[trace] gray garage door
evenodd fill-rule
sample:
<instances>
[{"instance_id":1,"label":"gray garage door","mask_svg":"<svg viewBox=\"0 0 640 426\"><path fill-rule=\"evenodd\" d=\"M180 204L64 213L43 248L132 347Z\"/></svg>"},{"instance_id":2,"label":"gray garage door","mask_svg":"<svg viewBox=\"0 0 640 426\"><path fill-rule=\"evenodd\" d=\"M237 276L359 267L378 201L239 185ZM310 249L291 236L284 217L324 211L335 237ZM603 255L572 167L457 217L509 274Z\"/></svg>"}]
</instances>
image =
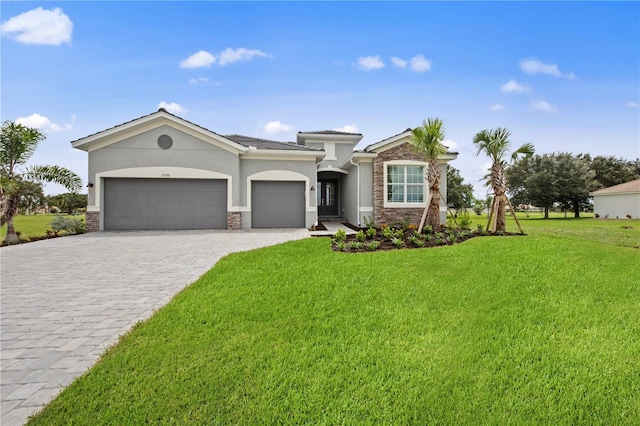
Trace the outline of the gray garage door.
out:
<instances>
[{"instance_id":1,"label":"gray garage door","mask_svg":"<svg viewBox=\"0 0 640 426\"><path fill-rule=\"evenodd\" d=\"M227 180L183 179L112 178L107 178L104 182L104 230L193 229L227 229Z\"/></svg>"},{"instance_id":2,"label":"gray garage door","mask_svg":"<svg viewBox=\"0 0 640 426\"><path fill-rule=\"evenodd\" d=\"M305 183L296 181L292 182L288 181L254 181L252 184L252 228L301 228L305 227Z\"/></svg>"}]
</instances>

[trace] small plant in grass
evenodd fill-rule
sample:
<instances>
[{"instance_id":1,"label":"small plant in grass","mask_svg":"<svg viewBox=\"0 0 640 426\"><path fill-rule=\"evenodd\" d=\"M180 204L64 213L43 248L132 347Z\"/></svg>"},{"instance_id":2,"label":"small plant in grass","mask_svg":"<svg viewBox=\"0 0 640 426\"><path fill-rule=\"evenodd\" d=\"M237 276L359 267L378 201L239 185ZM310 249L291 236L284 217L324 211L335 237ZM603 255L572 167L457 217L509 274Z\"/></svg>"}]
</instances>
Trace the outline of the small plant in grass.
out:
<instances>
[{"instance_id":1,"label":"small plant in grass","mask_svg":"<svg viewBox=\"0 0 640 426\"><path fill-rule=\"evenodd\" d=\"M377 234L377 230L375 228L371 227L369 227L366 231L366 235L369 239L373 239Z\"/></svg>"},{"instance_id":2,"label":"small plant in grass","mask_svg":"<svg viewBox=\"0 0 640 426\"><path fill-rule=\"evenodd\" d=\"M443 234L441 233L436 233L434 236L434 241L436 245L442 245L444 241L443 238Z\"/></svg>"},{"instance_id":3,"label":"small plant in grass","mask_svg":"<svg viewBox=\"0 0 640 426\"><path fill-rule=\"evenodd\" d=\"M404 242L403 239L399 238L393 238L391 241L393 245L397 248L401 248L404 246Z\"/></svg>"},{"instance_id":4,"label":"small plant in grass","mask_svg":"<svg viewBox=\"0 0 640 426\"><path fill-rule=\"evenodd\" d=\"M470 215L468 212L464 212L459 215L458 219L458 223L461 229L466 230L470 230L471 228L472 220Z\"/></svg>"},{"instance_id":5,"label":"small plant in grass","mask_svg":"<svg viewBox=\"0 0 640 426\"><path fill-rule=\"evenodd\" d=\"M339 230L338 230L334 236L333 241L336 243L344 242L346 239L346 231L341 229Z\"/></svg>"},{"instance_id":6,"label":"small plant in grass","mask_svg":"<svg viewBox=\"0 0 640 426\"><path fill-rule=\"evenodd\" d=\"M85 232L85 225L83 221L79 219L68 218L63 216L58 215L52 220L50 224L51 229L57 234L62 231L63 231L69 234L80 234Z\"/></svg>"},{"instance_id":7,"label":"small plant in grass","mask_svg":"<svg viewBox=\"0 0 640 426\"><path fill-rule=\"evenodd\" d=\"M377 241L370 241L367 245L367 250L372 251L374 251L378 249L380 245L381 244Z\"/></svg>"},{"instance_id":8,"label":"small plant in grass","mask_svg":"<svg viewBox=\"0 0 640 426\"><path fill-rule=\"evenodd\" d=\"M455 243L456 239L456 235L454 234L450 234L448 239L451 244Z\"/></svg>"},{"instance_id":9,"label":"small plant in grass","mask_svg":"<svg viewBox=\"0 0 640 426\"><path fill-rule=\"evenodd\" d=\"M386 228L382 228L382 234L385 239L390 240L393 238L394 238L394 230L388 227L384 227Z\"/></svg>"},{"instance_id":10,"label":"small plant in grass","mask_svg":"<svg viewBox=\"0 0 640 426\"><path fill-rule=\"evenodd\" d=\"M365 241L366 237L364 231L362 230L358 230L356 234L356 240L361 242Z\"/></svg>"},{"instance_id":11,"label":"small plant in grass","mask_svg":"<svg viewBox=\"0 0 640 426\"><path fill-rule=\"evenodd\" d=\"M414 245L418 247L420 247L424 246L425 242L421 237L415 235L415 233L408 238L408 240L409 242Z\"/></svg>"},{"instance_id":12,"label":"small plant in grass","mask_svg":"<svg viewBox=\"0 0 640 426\"><path fill-rule=\"evenodd\" d=\"M345 242L341 241L342 242L338 242L335 244L338 251L345 251L346 246Z\"/></svg>"},{"instance_id":13,"label":"small plant in grass","mask_svg":"<svg viewBox=\"0 0 640 426\"><path fill-rule=\"evenodd\" d=\"M403 229L398 229L394 232L393 236L400 239L404 238L404 233Z\"/></svg>"},{"instance_id":14,"label":"small plant in grass","mask_svg":"<svg viewBox=\"0 0 640 426\"><path fill-rule=\"evenodd\" d=\"M427 225L423 227L423 233L427 234L431 234L433 230L433 228L431 226Z\"/></svg>"},{"instance_id":15,"label":"small plant in grass","mask_svg":"<svg viewBox=\"0 0 640 426\"><path fill-rule=\"evenodd\" d=\"M359 241L351 241L349 244L350 250L355 251L361 250L364 246L364 243Z\"/></svg>"},{"instance_id":16,"label":"small plant in grass","mask_svg":"<svg viewBox=\"0 0 640 426\"><path fill-rule=\"evenodd\" d=\"M375 224L372 216L366 216L364 219L364 221L365 227L370 228L375 228Z\"/></svg>"}]
</instances>

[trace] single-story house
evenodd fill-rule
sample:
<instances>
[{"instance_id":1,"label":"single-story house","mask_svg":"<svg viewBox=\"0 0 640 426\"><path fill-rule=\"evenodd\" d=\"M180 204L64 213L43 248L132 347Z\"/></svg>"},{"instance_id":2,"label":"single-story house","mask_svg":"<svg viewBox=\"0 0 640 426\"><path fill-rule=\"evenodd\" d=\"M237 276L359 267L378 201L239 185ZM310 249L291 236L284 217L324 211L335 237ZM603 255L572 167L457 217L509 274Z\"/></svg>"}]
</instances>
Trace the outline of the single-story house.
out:
<instances>
[{"instance_id":1,"label":"single-story house","mask_svg":"<svg viewBox=\"0 0 640 426\"><path fill-rule=\"evenodd\" d=\"M594 206L594 216L602 218L627 218L627 214L634 218L640 218L640 179L639 179L595 191L589 194L593 196Z\"/></svg>"},{"instance_id":2,"label":"single-story house","mask_svg":"<svg viewBox=\"0 0 640 426\"><path fill-rule=\"evenodd\" d=\"M332 131L298 132L296 142L280 142L239 135L221 135L161 109L156 112L73 141L72 147L88 152L88 187L87 230L180 229L309 228L323 219L341 220L359 226L372 219L377 223L389 223L409 217L413 223L418 223L427 201L428 187L424 178L427 162L412 146L410 129L360 150L355 149L363 134ZM446 198L446 164L457 157L457 153L449 152L439 158L441 170L441 191ZM446 220L446 205L441 201L441 220Z\"/></svg>"}]
</instances>

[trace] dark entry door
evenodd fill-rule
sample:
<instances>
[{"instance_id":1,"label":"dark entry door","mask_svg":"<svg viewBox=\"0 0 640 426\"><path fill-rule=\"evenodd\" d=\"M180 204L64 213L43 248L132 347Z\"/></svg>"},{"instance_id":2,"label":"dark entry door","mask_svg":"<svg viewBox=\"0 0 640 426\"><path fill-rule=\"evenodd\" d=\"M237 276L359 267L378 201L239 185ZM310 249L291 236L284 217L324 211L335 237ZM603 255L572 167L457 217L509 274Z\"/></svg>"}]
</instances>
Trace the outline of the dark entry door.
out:
<instances>
[{"instance_id":1,"label":"dark entry door","mask_svg":"<svg viewBox=\"0 0 640 426\"><path fill-rule=\"evenodd\" d=\"M327 179L318 181L318 215L321 216L339 216L338 195L338 179Z\"/></svg>"}]
</instances>

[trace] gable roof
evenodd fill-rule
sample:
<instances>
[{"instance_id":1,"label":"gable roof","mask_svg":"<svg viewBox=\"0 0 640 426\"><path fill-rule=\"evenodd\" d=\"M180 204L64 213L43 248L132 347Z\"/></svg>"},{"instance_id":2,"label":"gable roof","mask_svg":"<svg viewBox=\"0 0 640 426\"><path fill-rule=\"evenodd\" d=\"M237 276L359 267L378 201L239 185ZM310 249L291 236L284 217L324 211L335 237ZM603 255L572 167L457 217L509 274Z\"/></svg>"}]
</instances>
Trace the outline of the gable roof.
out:
<instances>
[{"instance_id":1,"label":"gable roof","mask_svg":"<svg viewBox=\"0 0 640 426\"><path fill-rule=\"evenodd\" d=\"M297 151L315 151L323 152L320 148L309 147L292 142L283 142L264 139L251 137L242 135L233 134L231 135L225 135L226 138L246 147L251 147L260 150L274 150Z\"/></svg>"},{"instance_id":2,"label":"gable roof","mask_svg":"<svg viewBox=\"0 0 640 426\"><path fill-rule=\"evenodd\" d=\"M89 151L100 148L116 142L125 137L136 135L162 124L171 124L180 130L213 144L234 152L244 152L248 151L247 147L230 140L210 130L170 113L165 108L161 108L157 111L152 113L126 122L76 140L70 142L74 148Z\"/></svg>"},{"instance_id":3,"label":"gable roof","mask_svg":"<svg viewBox=\"0 0 640 426\"><path fill-rule=\"evenodd\" d=\"M401 144L407 142L406 138L410 138L412 134L412 128L407 128L406 130L376 143L366 146L363 150L363 152L382 152ZM458 156L458 152L446 150L448 151L440 158L447 159L454 159Z\"/></svg>"},{"instance_id":4,"label":"gable roof","mask_svg":"<svg viewBox=\"0 0 640 426\"><path fill-rule=\"evenodd\" d=\"M640 193L640 178L635 180L613 186L601 189L590 193L590 195L604 195L615 194L636 193Z\"/></svg>"}]
</instances>

